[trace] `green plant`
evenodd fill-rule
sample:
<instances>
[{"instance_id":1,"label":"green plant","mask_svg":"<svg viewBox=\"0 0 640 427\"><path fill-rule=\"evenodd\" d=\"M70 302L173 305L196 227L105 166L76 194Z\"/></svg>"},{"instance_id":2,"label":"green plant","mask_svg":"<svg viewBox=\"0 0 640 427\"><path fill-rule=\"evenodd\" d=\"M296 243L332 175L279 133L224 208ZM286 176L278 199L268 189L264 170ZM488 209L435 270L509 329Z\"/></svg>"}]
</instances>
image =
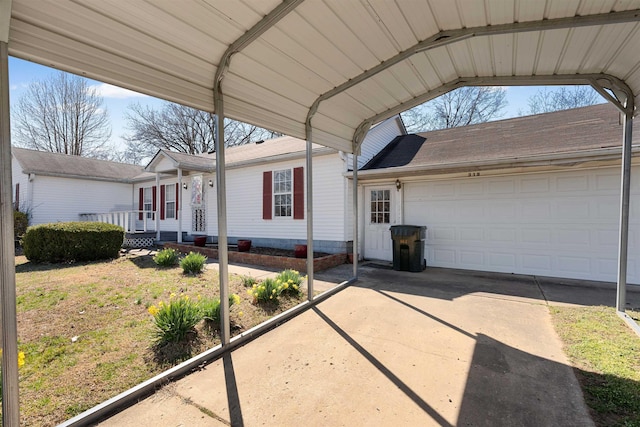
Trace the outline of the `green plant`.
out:
<instances>
[{"instance_id":1,"label":"green plant","mask_svg":"<svg viewBox=\"0 0 640 427\"><path fill-rule=\"evenodd\" d=\"M171 293L168 304L160 301L157 306L153 305L148 308L148 312L152 315L156 329L155 333L156 343L161 345L167 343L184 341L190 333L195 333L195 326L202 318L202 314L198 304L190 299L188 295L184 295L177 297Z\"/></svg>"},{"instance_id":2,"label":"green plant","mask_svg":"<svg viewBox=\"0 0 640 427\"><path fill-rule=\"evenodd\" d=\"M214 298L212 299L204 299L200 300L200 306L202 314L204 320L213 324L220 324L220 308L221 302L219 298ZM237 294L233 294L229 296L229 307L240 303L240 298Z\"/></svg>"},{"instance_id":3,"label":"green plant","mask_svg":"<svg viewBox=\"0 0 640 427\"><path fill-rule=\"evenodd\" d=\"M21 239L25 234L28 227L29 218L27 213L16 210L14 210L14 237L17 239Z\"/></svg>"},{"instance_id":4,"label":"green plant","mask_svg":"<svg viewBox=\"0 0 640 427\"><path fill-rule=\"evenodd\" d=\"M97 222L63 222L57 223L44 224L28 227L22 241L25 256L32 262L56 262L89 261L104 259L117 258L124 239L124 232L123 228L115 225Z\"/></svg>"},{"instance_id":5,"label":"green plant","mask_svg":"<svg viewBox=\"0 0 640 427\"><path fill-rule=\"evenodd\" d=\"M256 284L257 284L258 280L256 278L246 275L248 276L241 276L240 278L241 282L244 287L251 287Z\"/></svg>"},{"instance_id":6,"label":"green plant","mask_svg":"<svg viewBox=\"0 0 640 427\"><path fill-rule=\"evenodd\" d=\"M282 293L298 297L302 295L301 286L304 279L305 278L301 277L299 272L295 270L288 269L283 271L276 276L276 282L280 282L282 286Z\"/></svg>"},{"instance_id":7,"label":"green plant","mask_svg":"<svg viewBox=\"0 0 640 427\"><path fill-rule=\"evenodd\" d=\"M172 267L178 264L179 260L179 253L175 249L171 248L165 248L158 252L153 258L154 262L158 265L164 267Z\"/></svg>"},{"instance_id":8,"label":"green plant","mask_svg":"<svg viewBox=\"0 0 640 427\"><path fill-rule=\"evenodd\" d=\"M180 263L181 268L185 274L198 274L202 272L204 268L204 265L207 259L207 257L199 253L191 252L185 257L184 257Z\"/></svg>"},{"instance_id":9,"label":"green plant","mask_svg":"<svg viewBox=\"0 0 640 427\"><path fill-rule=\"evenodd\" d=\"M283 287L281 283L276 281L276 279L272 278L268 278L260 283L255 284L246 292L253 297L253 303L262 302L272 302L277 303L281 292L282 292Z\"/></svg>"}]
</instances>

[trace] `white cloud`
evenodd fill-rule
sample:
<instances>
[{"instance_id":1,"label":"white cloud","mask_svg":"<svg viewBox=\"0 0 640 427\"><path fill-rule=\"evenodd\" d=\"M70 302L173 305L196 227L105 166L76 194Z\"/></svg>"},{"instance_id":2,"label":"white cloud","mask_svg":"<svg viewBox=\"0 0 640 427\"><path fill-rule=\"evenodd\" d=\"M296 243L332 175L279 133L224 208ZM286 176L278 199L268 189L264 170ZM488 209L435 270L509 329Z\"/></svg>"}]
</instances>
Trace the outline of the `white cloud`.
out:
<instances>
[{"instance_id":1,"label":"white cloud","mask_svg":"<svg viewBox=\"0 0 640 427\"><path fill-rule=\"evenodd\" d=\"M112 85L105 83L100 84L92 86L90 87L96 90L98 94L105 98L114 98L123 99L141 97L148 97L146 95Z\"/></svg>"}]
</instances>

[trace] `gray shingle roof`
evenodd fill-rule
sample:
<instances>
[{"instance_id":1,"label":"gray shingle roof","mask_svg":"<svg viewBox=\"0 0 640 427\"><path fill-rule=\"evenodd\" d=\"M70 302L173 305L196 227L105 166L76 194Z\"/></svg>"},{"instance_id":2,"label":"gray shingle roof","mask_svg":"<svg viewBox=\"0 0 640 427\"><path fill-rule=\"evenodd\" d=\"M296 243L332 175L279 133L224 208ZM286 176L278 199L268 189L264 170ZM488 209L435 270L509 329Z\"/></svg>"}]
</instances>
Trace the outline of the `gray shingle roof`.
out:
<instances>
[{"instance_id":1,"label":"gray shingle roof","mask_svg":"<svg viewBox=\"0 0 640 427\"><path fill-rule=\"evenodd\" d=\"M462 127L434 131L401 137L364 166L366 170L396 167L444 167L468 163L489 162L510 159L522 160L531 157L544 155L553 156L591 152L607 148L621 147L623 126L619 122L618 110L609 104L599 104L594 106L537 115L521 117ZM640 135L636 132L633 139L635 145L640 143Z\"/></svg>"},{"instance_id":2,"label":"gray shingle roof","mask_svg":"<svg viewBox=\"0 0 640 427\"><path fill-rule=\"evenodd\" d=\"M38 175L70 177L74 177L119 182L128 182L134 177L141 174L144 171L142 167L134 165L63 154L12 147L12 153L15 157L24 173L32 173Z\"/></svg>"}]
</instances>

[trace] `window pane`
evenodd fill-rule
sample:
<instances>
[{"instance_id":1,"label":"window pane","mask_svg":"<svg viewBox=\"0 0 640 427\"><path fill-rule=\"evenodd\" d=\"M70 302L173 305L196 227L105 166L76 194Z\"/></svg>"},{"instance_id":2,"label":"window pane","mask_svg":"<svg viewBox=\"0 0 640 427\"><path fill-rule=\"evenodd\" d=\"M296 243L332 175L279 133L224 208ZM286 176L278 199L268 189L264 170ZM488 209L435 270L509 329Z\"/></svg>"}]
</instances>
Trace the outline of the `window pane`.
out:
<instances>
[{"instance_id":1,"label":"window pane","mask_svg":"<svg viewBox=\"0 0 640 427\"><path fill-rule=\"evenodd\" d=\"M383 216L383 223L388 224L390 221L390 217L389 213L384 213Z\"/></svg>"}]
</instances>

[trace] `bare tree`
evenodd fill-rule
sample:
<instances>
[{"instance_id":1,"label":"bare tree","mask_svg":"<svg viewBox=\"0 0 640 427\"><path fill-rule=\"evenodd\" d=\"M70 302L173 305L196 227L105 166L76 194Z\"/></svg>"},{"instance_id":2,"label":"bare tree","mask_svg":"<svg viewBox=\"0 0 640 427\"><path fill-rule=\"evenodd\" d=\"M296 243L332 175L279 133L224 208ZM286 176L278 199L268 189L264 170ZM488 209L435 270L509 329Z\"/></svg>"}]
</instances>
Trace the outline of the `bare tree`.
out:
<instances>
[{"instance_id":1,"label":"bare tree","mask_svg":"<svg viewBox=\"0 0 640 427\"><path fill-rule=\"evenodd\" d=\"M37 150L89 157L108 158L111 150L107 145L112 132L109 117L102 98L95 89L89 86L86 79L59 71L44 80L32 82L29 86L26 93L18 102L14 111L14 140L16 145Z\"/></svg>"},{"instance_id":2,"label":"bare tree","mask_svg":"<svg viewBox=\"0 0 640 427\"><path fill-rule=\"evenodd\" d=\"M124 136L127 146L124 156L128 161L137 163L154 155L158 149L164 149L191 154L207 153L213 150L216 136L215 127L215 114L172 103L166 101L159 110L137 104L131 105L125 117L127 121L127 129L131 132ZM231 120L225 120L225 146L235 146L266 138L271 138L280 134L251 125Z\"/></svg>"},{"instance_id":3,"label":"bare tree","mask_svg":"<svg viewBox=\"0 0 640 427\"><path fill-rule=\"evenodd\" d=\"M426 103L402 113L402 117L409 132L416 132L464 126L473 124L486 122L493 119L498 118L502 115L502 111L507 105L505 89L498 87L464 87L449 92Z\"/></svg>"},{"instance_id":4,"label":"bare tree","mask_svg":"<svg viewBox=\"0 0 640 427\"><path fill-rule=\"evenodd\" d=\"M550 90L546 87L540 89L528 99L529 110L526 114L537 114L587 106L596 104L602 100L599 94L590 86L573 86L571 87L560 87L554 90Z\"/></svg>"}]
</instances>

